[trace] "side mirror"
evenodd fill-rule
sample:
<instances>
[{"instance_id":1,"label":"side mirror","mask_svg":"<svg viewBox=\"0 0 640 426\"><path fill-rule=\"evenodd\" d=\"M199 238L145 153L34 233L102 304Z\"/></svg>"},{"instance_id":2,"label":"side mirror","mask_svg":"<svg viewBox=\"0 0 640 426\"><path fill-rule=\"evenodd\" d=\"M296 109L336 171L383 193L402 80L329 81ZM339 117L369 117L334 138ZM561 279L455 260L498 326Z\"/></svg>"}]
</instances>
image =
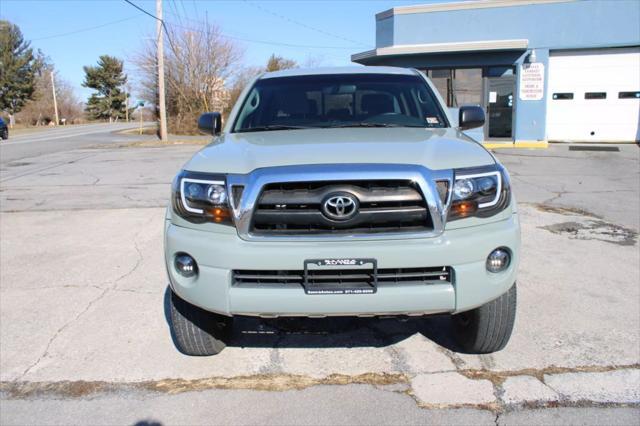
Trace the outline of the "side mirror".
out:
<instances>
[{"instance_id":1,"label":"side mirror","mask_svg":"<svg viewBox=\"0 0 640 426\"><path fill-rule=\"evenodd\" d=\"M480 127L484 125L485 119L485 114L483 109L479 106L461 106L459 110L459 129L464 130Z\"/></svg>"},{"instance_id":2,"label":"side mirror","mask_svg":"<svg viewBox=\"0 0 640 426\"><path fill-rule=\"evenodd\" d=\"M200 132L204 134L219 135L221 132L221 114L218 112L209 112L201 115L198 120L198 128Z\"/></svg>"}]
</instances>

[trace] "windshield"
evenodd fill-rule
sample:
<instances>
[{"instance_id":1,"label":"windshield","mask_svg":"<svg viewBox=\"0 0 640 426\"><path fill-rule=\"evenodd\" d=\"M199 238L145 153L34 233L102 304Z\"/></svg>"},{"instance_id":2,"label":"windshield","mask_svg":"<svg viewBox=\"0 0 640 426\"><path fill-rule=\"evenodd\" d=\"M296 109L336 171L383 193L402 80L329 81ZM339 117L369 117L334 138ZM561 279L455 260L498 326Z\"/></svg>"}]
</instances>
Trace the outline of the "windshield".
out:
<instances>
[{"instance_id":1,"label":"windshield","mask_svg":"<svg viewBox=\"0 0 640 426\"><path fill-rule=\"evenodd\" d=\"M242 132L312 128L360 127L446 127L447 123L444 114L430 88L420 76L413 75L373 74L340 74L336 75L312 75L259 79L245 98L234 125L234 132Z\"/></svg>"}]
</instances>

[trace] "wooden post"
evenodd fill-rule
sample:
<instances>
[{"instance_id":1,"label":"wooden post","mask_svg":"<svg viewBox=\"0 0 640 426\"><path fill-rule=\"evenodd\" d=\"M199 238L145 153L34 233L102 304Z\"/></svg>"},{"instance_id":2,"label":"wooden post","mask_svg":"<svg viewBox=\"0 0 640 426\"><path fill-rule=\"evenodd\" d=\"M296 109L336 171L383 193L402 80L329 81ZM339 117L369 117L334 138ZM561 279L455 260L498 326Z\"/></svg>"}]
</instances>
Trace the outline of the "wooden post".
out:
<instances>
[{"instance_id":1,"label":"wooden post","mask_svg":"<svg viewBox=\"0 0 640 426\"><path fill-rule=\"evenodd\" d=\"M54 75L53 71L50 72L50 73L52 89L55 117L55 125L58 126L59 124L59 119L57 103L56 94L55 90Z\"/></svg>"},{"instance_id":2,"label":"wooden post","mask_svg":"<svg viewBox=\"0 0 640 426\"><path fill-rule=\"evenodd\" d=\"M156 0L156 11L157 23L156 27L157 33L157 55L158 77L158 97L159 121L160 119L159 128L160 140L164 142L168 141L167 130L165 95L164 66L163 41L162 8L162 0Z\"/></svg>"}]
</instances>

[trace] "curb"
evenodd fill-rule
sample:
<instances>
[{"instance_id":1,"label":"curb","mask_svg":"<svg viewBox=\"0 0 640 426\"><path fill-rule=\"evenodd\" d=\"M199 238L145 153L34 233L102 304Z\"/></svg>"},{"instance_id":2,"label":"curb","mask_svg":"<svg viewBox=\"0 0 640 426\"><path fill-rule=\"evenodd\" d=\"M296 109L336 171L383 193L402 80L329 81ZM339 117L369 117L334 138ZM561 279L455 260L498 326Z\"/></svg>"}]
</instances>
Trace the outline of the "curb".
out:
<instances>
[{"instance_id":1,"label":"curb","mask_svg":"<svg viewBox=\"0 0 640 426\"><path fill-rule=\"evenodd\" d=\"M546 149L549 145L548 141L544 140L545 141L521 141L511 142L513 141L505 142L491 142L482 144L485 148L490 149L497 149L518 148L541 149Z\"/></svg>"}]
</instances>

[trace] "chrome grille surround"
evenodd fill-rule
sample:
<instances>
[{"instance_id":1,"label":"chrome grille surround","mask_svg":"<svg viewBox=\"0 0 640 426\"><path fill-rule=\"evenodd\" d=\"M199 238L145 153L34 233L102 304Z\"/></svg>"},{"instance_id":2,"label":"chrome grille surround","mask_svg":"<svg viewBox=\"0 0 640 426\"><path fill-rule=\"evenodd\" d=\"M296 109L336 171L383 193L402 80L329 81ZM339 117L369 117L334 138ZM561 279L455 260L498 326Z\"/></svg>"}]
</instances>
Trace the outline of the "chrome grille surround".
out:
<instances>
[{"instance_id":1,"label":"chrome grille surround","mask_svg":"<svg viewBox=\"0 0 640 426\"><path fill-rule=\"evenodd\" d=\"M227 175L227 184L229 193L237 193L242 186L242 197L230 197L234 220L239 237L247 241L329 241L350 239L369 240L420 238L437 237L443 233L450 203L453 183L453 170L431 170L419 165L389 164L321 164L311 165L282 166L258 169L246 175L232 174ZM364 180L411 180L418 186L424 197L430 214L432 225L429 230L417 232L400 232L352 234L266 235L257 235L251 232L251 225L253 213L263 189L266 185L287 182L308 182L351 181ZM439 195L435 181L448 181L449 192L444 204Z\"/></svg>"}]
</instances>

